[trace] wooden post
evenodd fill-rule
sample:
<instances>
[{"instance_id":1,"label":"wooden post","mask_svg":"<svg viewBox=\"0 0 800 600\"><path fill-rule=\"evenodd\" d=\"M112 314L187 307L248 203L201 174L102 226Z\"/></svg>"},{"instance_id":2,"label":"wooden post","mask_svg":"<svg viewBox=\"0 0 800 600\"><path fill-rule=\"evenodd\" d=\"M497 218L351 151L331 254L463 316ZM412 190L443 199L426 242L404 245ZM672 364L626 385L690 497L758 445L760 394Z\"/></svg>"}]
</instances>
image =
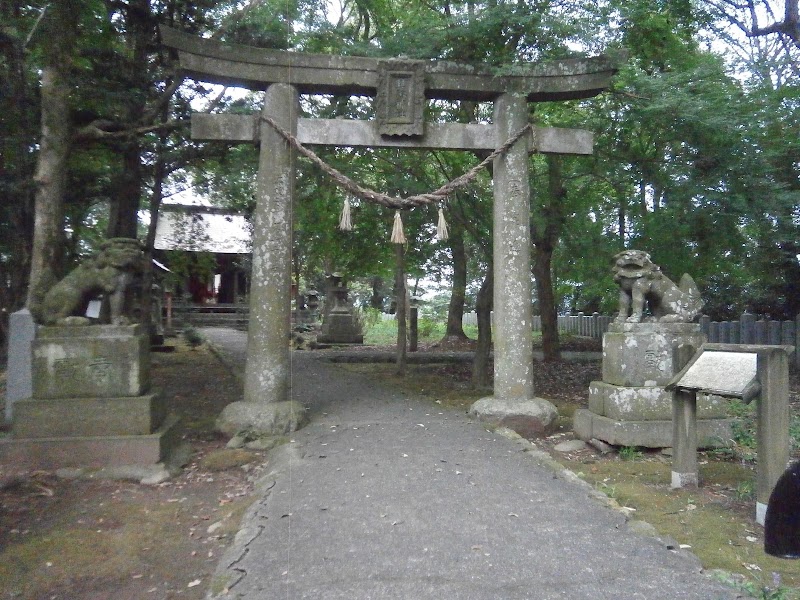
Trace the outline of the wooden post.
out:
<instances>
[{"instance_id":1,"label":"wooden post","mask_svg":"<svg viewBox=\"0 0 800 600\"><path fill-rule=\"evenodd\" d=\"M418 348L418 306L412 306L409 310L409 352L416 352Z\"/></svg>"},{"instance_id":2,"label":"wooden post","mask_svg":"<svg viewBox=\"0 0 800 600\"><path fill-rule=\"evenodd\" d=\"M673 453L671 483L671 488L697 487L699 479L698 474L696 412L697 405L695 392L676 390L673 397L672 409L673 429Z\"/></svg>"},{"instance_id":3,"label":"wooden post","mask_svg":"<svg viewBox=\"0 0 800 600\"><path fill-rule=\"evenodd\" d=\"M758 351L757 366L757 377L761 387L761 394L757 401L757 449L758 455L756 521L763 525L765 520L766 510L772 490L786 468L789 458L789 429L790 423L788 393L788 355L786 351L778 350Z\"/></svg>"}]
</instances>

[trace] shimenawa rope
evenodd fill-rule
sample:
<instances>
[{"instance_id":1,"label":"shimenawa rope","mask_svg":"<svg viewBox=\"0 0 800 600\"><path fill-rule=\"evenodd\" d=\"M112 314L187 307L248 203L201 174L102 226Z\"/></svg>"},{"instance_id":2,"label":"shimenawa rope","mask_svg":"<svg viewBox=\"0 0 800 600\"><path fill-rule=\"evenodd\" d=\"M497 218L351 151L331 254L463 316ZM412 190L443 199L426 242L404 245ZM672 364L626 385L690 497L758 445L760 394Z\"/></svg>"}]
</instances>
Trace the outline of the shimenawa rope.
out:
<instances>
[{"instance_id":1,"label":"shimenawa rope","mask_svg":"<svg viewBox=\"0 0 800 600\"><path fill-rule=\"evenodd\" d=\"M503 144L492 152L482 161L463 174L430 193L415 195L404 198L395 197L362 187L354 181L324 161L312 151L304 147L295 137L285 130L269 117L261 115L260 119L268 124L301 154L310 160L335 181L340 187L354 196L368 202L376 203L389 208L406 209L443 201L452 192L474 181L478 173L497 157L505 153L521 138L529 131L536 132L530 123L513 135Z\"/></svg>"}]
</instances>

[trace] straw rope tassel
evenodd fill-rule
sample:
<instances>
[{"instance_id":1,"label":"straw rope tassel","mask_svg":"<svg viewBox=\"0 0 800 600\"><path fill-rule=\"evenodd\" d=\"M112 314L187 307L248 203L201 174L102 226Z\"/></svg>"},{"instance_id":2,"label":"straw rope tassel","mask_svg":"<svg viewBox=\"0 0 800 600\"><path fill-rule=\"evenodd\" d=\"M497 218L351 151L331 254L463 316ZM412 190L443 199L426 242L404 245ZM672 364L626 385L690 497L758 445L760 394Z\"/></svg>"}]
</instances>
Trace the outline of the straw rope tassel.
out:
<instances>
[{"instance_id":1,"label":"straw rope tassel","mask_svg":"<svg viewBox=\"0 0 800 600\"><path fill-rule=\"evenodd\" d=\"M404 234L400 211L395 212L393 227L391 237L391 242L397 244L406 244L406 238Z\"/></svg>"},{"instance_id":2,"label":"straw rope tassel","mask_svg":"<svg viewBox=\"0 0 800 600\"><path fill-rule=\"evenodd\" d=\"M345 198L339 224L339 229L343 231L352 231L353 229L351 218L351 209L349 201L349 198Z\"/></svg>"},{"instance_id":3,"label":"straw rope tassel","mask_svg":"<svg viewBox=\"0 0 800 600\"><path fill-rule=\"evenodd\" d=\"M442 241L447 240L449 236L448 226L445 220L443 209L439 207L438 212L437 236L437 240Z\"/></svg>"}]
</instances>

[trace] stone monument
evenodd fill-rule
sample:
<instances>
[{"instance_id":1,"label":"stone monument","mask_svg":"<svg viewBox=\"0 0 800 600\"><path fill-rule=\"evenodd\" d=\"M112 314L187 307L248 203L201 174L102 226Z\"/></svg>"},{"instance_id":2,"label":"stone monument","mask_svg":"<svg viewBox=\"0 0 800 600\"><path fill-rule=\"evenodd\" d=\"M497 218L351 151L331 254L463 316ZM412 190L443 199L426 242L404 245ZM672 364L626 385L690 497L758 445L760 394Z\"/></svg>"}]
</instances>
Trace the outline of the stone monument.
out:
<instances>
[{"instance_id":1,"label":"stone monument","mask_svg":"<svg viewBox=\"0 0 800 600\"><path fill-rule=\"evenodd\" d=\"M699 324L692 322L699 317L703 303L693 279L685 273L678 286L664 275L647 253L636 250L627 250L615 255L614 280L620 287L619 314L603 338L602 381L592 381L589 390L589 408L577 410L574 417L574 429L577 436L585 440L595 438L610 444L622 446L669 447L672 442L672 394L664 388L706 340ZM730 420L726 418L726 402L717 396L704 395L698 398L698 438L702 447L725 445L731 436Z\"/></svg>"},{"instance_id":2,"label":"stone monument","mask_svg":"<svg viewBox=\"0 0 800 600\"><path fill-rule=\"evenodd\" d=\"M150 336L138 325L129 324L125 303L126 291L143 265L143 252L135 239L105 241L99 254L93 256L53 287L35 313L39 322L31 346L31 395L14 403L12 435L0 442L0 462L22 468L98 467L128 465L152 465L163 461L171 448L179 442L176 417L167 417L164 399L150 387ZM109 324L83 316L88 305L101 294L112 294Z\"/></svg>"},{"instance_id":3,"label":"stone monument","mask_svg":"<svg viewBox=\"0 0 800 600\"><path fill-rule=\"evenodd\" d=\"M325 313L321 332L317 339L318 344L329 344L333 345L348 344L363 344L363 335L360 326L353 313L353 307L348 297L348 289L344 284L342 275L334 272L328 279L325 303Z\"/></svg>"}]
</instances>

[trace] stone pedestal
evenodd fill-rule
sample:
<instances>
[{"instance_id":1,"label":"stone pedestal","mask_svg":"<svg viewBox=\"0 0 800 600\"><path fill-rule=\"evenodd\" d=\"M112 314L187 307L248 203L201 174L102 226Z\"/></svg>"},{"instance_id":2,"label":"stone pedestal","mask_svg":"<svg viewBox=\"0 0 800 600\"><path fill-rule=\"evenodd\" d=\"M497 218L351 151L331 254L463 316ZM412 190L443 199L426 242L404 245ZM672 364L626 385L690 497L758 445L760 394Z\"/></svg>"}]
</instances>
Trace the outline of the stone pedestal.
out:
<instances>
[{"instance_id":1,"label":"stone pedestal","mask_svg":"<svg viewBox=\"0 0 800 600\"><path fill-rule=\"evenodd\" d=\"M95 325L82 327L38 327L32 346L32 396L15 402L11 438L0 442L0 462L22 468L100 467L126 465L146 465L161 462L178 442L177 419L167 417L164 399L150 388L149 338L138 326Z\"/></svg>"},{"instance_id":2,"label":"stone pedestal","mask_svg":"<svg viewBox=\"0 0 800 600\"><path fill-rule=\"evenodd\" d=\"M681 347L699 348L706 339L699 325L690 323L614 323L603 337L603 354L602 381L591 382L589 392L589 408L576 411L574 419L575 434L585 441L594 438L618 446L669 447L672 442L672 394L664 388L684 365L676 363L677 350ZM702 447L724 446L731 437L731 422L726 417L726 402L719 397L703 395L698 398L698 438Z\"/></svg>"}]
</instances>

